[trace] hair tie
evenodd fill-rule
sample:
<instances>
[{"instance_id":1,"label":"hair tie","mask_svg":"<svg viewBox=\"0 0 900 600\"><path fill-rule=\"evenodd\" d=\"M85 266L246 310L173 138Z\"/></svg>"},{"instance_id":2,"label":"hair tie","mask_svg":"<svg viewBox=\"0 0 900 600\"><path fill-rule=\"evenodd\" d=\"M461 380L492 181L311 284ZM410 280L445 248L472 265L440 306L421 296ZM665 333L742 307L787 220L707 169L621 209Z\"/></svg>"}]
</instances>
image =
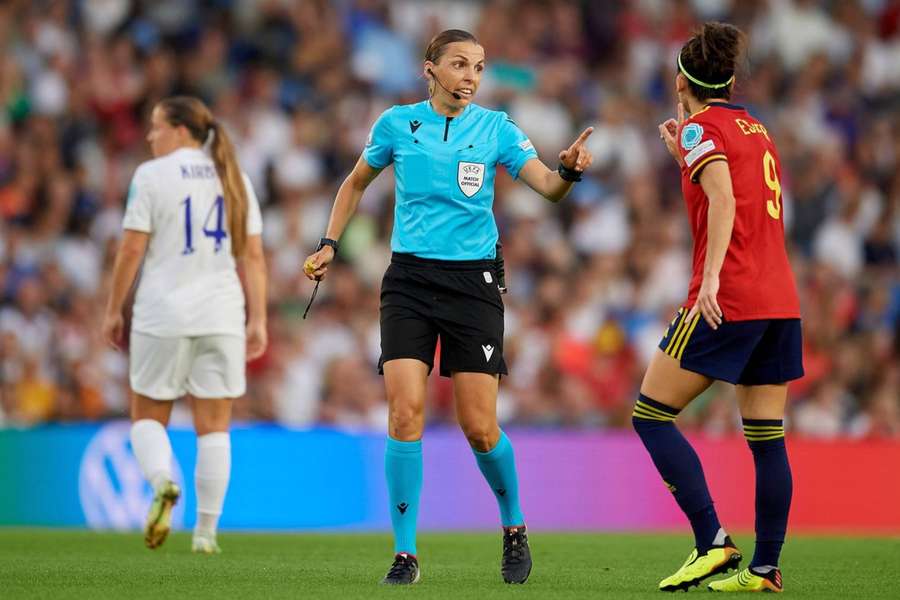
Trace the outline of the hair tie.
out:
<instances>
[{"instance_id":1,"label":"hair tie","mask_svg":"<svg viewBox=\"0 0 900 600\"><path fill-rule=\"evenodd\" d=\"M679 69L684 76L692 82L701 87L712 89L718 89L726 87L732 83L735 78L734 73L725 83L712 84L706 83L696 78L690 74L688 72L683 65L681 57L681 52L679 52L677 59L677 64Z\"/></svg>"},{"instance_id":2,"label":"hair tie","mask_svg":"<svg viewBox=\"0 0 900 600\"><path fill-rule=\"evenodd\" d=\"M218 127L218 123L214 120L209 123L208 127L205 141L204 142L204 146L211 146L215 138L216 128Z\"/></svg>"}]
</instances>

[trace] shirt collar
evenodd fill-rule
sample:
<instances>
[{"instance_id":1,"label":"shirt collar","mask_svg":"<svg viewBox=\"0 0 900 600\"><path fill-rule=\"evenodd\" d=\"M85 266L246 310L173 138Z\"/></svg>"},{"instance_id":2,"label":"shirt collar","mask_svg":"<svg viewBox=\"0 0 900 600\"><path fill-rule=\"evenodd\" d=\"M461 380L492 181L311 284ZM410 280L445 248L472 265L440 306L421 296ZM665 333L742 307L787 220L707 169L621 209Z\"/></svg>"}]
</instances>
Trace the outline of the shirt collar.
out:
<instances>
[{"instance_id":1,"label":"shirt collar","mask_svg":"<svg viewBox=\"0 0 900 600\"><path fill-rule=\"evenodd\" d=\"M432 105L430 99L424 100L425 109L429 119L441 121L446 120L446 116L437 112ZM470 102L459 115L453 117L453 121L459 121L465 118L471 111L473 104Z\"/></svg>"},{"instance_id":2,"label":"shirt collar","mask_svg":"<svg viewBox=\"0 0 900 600\"><path fill-rule=\"evenodd\" d=\"M742 106L723 101L712 101L707 103L707 106L712 107L720 107L729 109L734 110L744 110L746 109Z\"/></svg>"}]
</instances>

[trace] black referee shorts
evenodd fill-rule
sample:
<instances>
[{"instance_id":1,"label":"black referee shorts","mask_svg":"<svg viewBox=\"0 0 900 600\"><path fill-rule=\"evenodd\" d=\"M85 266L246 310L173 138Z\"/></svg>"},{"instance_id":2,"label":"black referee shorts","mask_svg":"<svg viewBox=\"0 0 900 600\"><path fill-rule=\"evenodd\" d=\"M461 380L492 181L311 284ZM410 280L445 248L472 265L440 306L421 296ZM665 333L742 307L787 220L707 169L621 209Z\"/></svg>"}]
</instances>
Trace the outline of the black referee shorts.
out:
<instances>
[{"instance_id":1,"label":"black referee shorts","mask_svg":"<svg viewBox=\"0 0 900 600\"><path fill-rule=\"evenodd\" d=\"M454 372L477 372L493 374L507 374L507 367L503 357L504 307L499 290L493 260L447 261L420 258L409 254L394 253L383 279L381 291L380 321L382 354L379 363L379 373L383 373L383 364L387 361L400 358L414 358L426 363L432 370L437 340L441 342L440 376L448 377Z\"/></svg>"}]
</instances>

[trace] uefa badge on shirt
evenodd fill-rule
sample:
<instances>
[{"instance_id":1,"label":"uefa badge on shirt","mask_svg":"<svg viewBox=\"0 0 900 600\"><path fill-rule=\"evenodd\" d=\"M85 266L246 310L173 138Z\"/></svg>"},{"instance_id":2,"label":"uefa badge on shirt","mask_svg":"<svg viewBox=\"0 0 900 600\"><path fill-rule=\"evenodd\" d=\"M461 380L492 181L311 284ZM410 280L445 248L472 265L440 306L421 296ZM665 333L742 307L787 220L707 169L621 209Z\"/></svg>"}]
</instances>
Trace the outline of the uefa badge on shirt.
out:
<instances>
[{"instance_id":1,"label":"uefa badge on shirt","mask_svg":"<svg viewBox=\"0 0 900 600\"><path fill-rule=\"evenodd\" d=\"M686 150L690 150L699 144L703 135L703 127L696 123L689 123L683 127L681 135L681 145Z\"/></svg>"},{"instance_id":2,"label":"uefa badge on shirt","mask_svg":"<svg viewBox=\"0 0 900 600\"><path fill-rule=\"evenodd\" d=\"M481 190L484 181L485 165L481 163L466 162L460 161L458 164L458 184L460 189L469 199Z\"/></svg>"}]
</instances>

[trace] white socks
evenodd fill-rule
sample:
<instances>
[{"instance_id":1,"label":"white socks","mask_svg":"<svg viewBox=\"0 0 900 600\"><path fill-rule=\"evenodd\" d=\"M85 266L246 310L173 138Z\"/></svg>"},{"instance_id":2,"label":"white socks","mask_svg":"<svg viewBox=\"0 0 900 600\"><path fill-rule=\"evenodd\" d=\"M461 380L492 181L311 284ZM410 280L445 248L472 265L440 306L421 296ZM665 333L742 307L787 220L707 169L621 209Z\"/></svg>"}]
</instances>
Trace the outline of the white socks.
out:
<instances>
[{"instance_id":1,"label":"white socks","mask_svg":"<svg viewBox=\"0 0 900 600\"><path fill-rule=\"evenodd\" d=\"M194 535L214 539L229 480L231 463L230 434L226 432L216 432L197 437L197 457L195 475L198 515ZM166 428L158 421L151 419L142 419L133 423L131 430L131 444L142 472L155 491L172 478L171 472L172 450Z\"/></svg>"},{"instance_id":2,"label":"white socks","mask_svg":"<svg viewBox=\"0 0 900 600\"><path fill-rule=\"evenodd\" d=\"M720 546L724 546L726 538L727 538L727 534L724 529L720 527L712 543L712 546L716 547Z\"/></svg>"},{"instance_id":3,"label":"white socks","mask_svg":"<svg viewBox=\"0 0 900 600\"><path fill-rule=\"evenodd\" d=\"M172 450L165 426L153 419L142 419L133 423L130 436L133 450L142 472L156 492L165 482L171 480L171 466Z\"/></svg>"},{"instance_id":4,"label":"white socks","mask_svg":"<svg viewBox=\"0 0 900 600\"><path fill-rule=\"evenodd\" d=\"M231 463L230 436L229 432L216 432L197 437L197 457L195 475L198 515L194 535L215 539L217 524L222 508L229 480Z\"/></svg>"}]
</instances>

